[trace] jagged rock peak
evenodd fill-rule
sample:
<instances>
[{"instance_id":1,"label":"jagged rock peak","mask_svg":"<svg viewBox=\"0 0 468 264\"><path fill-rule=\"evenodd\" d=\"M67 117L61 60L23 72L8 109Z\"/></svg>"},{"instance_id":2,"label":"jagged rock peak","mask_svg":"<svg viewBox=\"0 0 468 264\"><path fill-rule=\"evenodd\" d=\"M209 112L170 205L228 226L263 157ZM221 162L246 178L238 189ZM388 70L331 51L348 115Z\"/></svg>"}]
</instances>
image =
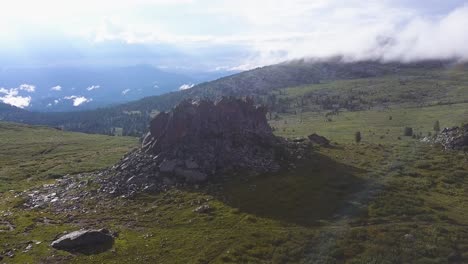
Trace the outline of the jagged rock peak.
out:
<instances>
[{"instance_id":1,"label":"jagged rock peak","mask_svg":"<svg viewBox=\"0 0 468 264\"><path fill-rule=\"evenodd\" d=\"M225 97L217 102L204 100L198 101L184 100L170 112L160 112L150 123L150 130L143 142L143 148L146 152L157 153L174 148L174 144L202 144L206 139L210 140L215 139L221 140L235 136L251 134L266 136L272 136L272 131L266 119L266 108L255 106L252 99L239 99Z\"/></svg>"}]
</instances>

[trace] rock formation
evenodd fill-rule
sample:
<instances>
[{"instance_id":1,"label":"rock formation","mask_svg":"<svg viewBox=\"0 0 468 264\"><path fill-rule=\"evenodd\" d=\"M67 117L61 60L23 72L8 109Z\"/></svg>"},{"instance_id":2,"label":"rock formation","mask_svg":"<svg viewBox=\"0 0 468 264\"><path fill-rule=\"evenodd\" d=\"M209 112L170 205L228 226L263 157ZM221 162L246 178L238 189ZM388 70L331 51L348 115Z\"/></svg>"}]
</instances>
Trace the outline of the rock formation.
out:
<instances>
[{"instance_id":1,"label":"rock formation","mask_svg":"<svg viewBox=\"0 0 468 264\"><path fill-rule=\"evenodd\" d=\"M461 127L445 128L441 133L436 136L434 142L439 143L445 147L445 149L460 150L468 151L468 124Z\"/></svg>"},{"instance_id":2,"label":"rock formation","mask_svg":"<svg viewBox=\"0 0 468 264\"><path fill-rule=\"evenodd\" d=\"M103 191L117 194L133 192L140 190L158 190L163 185L170 185L178 183L197 183L216 178L228 172L238 172L245 171L258 173L278 170L282 158L288 157L289 150L287 141L273 135L272 130L266 119L266 108L255 106L252 100L245 99L224 98L217 102L205 101L194 102L186 100L169 112L160 112L150 123L150 128L148 133L144 138L141 148L129 154L117 164L108 173L108 180L103 182Z\"/></svg>"}]
</instances>

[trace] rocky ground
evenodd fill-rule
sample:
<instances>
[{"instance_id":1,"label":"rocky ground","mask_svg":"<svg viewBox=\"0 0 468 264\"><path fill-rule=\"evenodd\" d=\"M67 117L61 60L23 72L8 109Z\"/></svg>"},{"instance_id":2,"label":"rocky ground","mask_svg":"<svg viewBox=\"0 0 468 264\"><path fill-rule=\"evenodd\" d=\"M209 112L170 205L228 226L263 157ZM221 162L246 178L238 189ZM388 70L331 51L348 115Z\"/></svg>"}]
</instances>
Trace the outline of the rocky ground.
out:
<instances>
[{"instance_id":1,"label":"rocky ground","mask_svg":"<svg viewBox=\"0 0 468 264\"><path fill-rule=\"evenodd\" d=\"M441 133L436 136L434 141L441 144L442 145L447 149L460 150L468 151L468 124L461 127L459 127L445 128Z\"/></svg>"}]
</instances>

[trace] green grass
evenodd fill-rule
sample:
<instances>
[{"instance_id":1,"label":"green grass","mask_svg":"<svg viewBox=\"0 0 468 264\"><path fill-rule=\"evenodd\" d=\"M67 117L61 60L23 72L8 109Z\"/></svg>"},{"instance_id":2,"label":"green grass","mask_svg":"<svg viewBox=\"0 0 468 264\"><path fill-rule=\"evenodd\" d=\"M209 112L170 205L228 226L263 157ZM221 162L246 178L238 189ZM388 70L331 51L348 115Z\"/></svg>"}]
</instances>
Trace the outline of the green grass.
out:
<instances>
[{"instance_id":1,"label":"green grass","mask_svg":"<svg viewBox=\"0 0 468 264\"><path fill-rule=\"evenodd\" d=\"M287 88L277 93L282 100L289 100L292 104L288 107L293 107L298 97L308 98L312 98L311 102L305 105L305 108L316 109L319 104L328 100L343 107L346 101L358 102L365 110L369 107L378 108L393 106L406 107L422 106L468 102L468 72L464 69L461 68L442 71L433 71L417 70L399 75L393 75L375 78L371 78L347 80L339 80L318 84ZM319 102L313 100L313 98L320 98Z\"/></svg>"},{"instance_id":2,"label":"green grass","mask_svg":"<svg viewBox=\"0 0 468 264\"><path fill-rule=\"evenodd\" d=\"M63 132L59 130L38 126L31 126L0 122L0 192L11 190L20 190L27 186L31 186L37 180L48 180L70 174L93 171L104 168L113 164L124 154L137 145L138 139L127 137L113 137Z\"/></svg>"},{"instance_id":3,"label":"green grass","mask_svg":"<svg viewBox=\"0 0 468 264\"><path fill-rule=\"evenodd\" d=\"M293 114L281 115L279 119L270 122L271 126L275 128L275 133L285 137L296 137L305 136L315 133L319 134L341 143L351 143L354 139L354 133L360 130L364 142L381 143L391 143L403 136L404 127L408 126L413 128L416 134L422 133L424 137L430 132L434 135L433 126L435 121L439 119L441 127L446 127L457 126L468 121L468 104L455 104L451 105L441 105L428 107L414 108L395 108L384 110L377 110L346 112L342 112L337 115L329 116L330 122L323 112L306 112L302 114L302 121L300 114L294 115Z\"/></svg>"}]
</instances>

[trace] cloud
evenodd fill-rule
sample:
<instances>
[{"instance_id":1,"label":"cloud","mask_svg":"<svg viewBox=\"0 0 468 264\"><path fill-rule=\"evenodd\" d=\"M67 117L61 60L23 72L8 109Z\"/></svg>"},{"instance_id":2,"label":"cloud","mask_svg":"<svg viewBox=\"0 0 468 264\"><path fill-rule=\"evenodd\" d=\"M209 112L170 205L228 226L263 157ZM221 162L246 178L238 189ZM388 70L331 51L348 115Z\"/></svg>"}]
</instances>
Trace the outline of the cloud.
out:
<instances>
[{"instance_id":1,"label":"cloud","mask_svg":"<svg viewBox=\"0 0 468 264\"><path fill-rule=\"evenodd\" d=\"M194 84L184 84L180 86L179 89L180 90L186 90L191 88L194 87Z\"/></svg>"},{"instance_id":2,"label":"cloud","mask_svg":"<svg viewBox=\"0 0 468 264\"><path fill-rule=\"evenodd\" d=\"M32 99L31 96L25 96L19 95L20 91L25 91L29 93L34 92L35 90L35 85L23 84L18 87L8 89L4 88L0 88L0 94L3 94L3 96L0 96L0 101L4 103L12 105L16 107L23 108L28 107L30 104Z\"/></svg>"},{"instance_id":3,"label":"cloud","mask_svg":"<svg viewBox=\"0 0 468 264\"><path fill-rule=\"evenodd\" d=\"M55 101L54 99L54 104L58 104L60 101L60 99L56 99Z\"/></svg>"},{"instance_id":4,"label":"cloud","mask_svg":"<svg viewBox=\"0 0 468 264\"><path fill-rule=\"evenodd\" d=\"M94 89L99 89L100 87L100 85L93 85L86 88L88 91L96 90Z\"/></svg>"},{"instance_id":5,"label":"cloud","mask_svg":"<svg viewBox=\"0 0 468 264\"><path fill-rule=\"evenodd\" d=\"M13 96L9 94L6 95L0 98L0 101L7 104L20 108L24 108L29 106L32 98L29 96Z\"/></svg>"},{"instance_id":6,"label":"cloud","mask_svg":"<svg viewBox=\"0 0 468 264\"><path fill-rule=\"evenodd\" d=\"M122 94L125 95L132 90L130 89L126 89L122 91Z\"/></svg>"},{"instance_id":7,"label":"cloud","mask_svg":"<svg viewBox=\"0 0 468 264\"><path fill-rule=\"evenodd\" d=\"M18 89L23 90L29 92L34 92L36 87L34 85L26 84L21 84L18 88Z\"/></svg>"},{"instance_id":8,"label":"cloud","mask_svg":"<svg viewBox=\"0 0 468 264\"><path fill-rule=\"evenodd\" d=\"M94 65L153 63L157 61L159 66L200 68L200 65L212 69L223 66L227 69L242 70L288 60L307 57L320 58L341 55L350 60L359 60L373 58L385 60L415 60L429 58L453 58L468 59L467 42L468 12L465 0L428 0L424 1L388 0L288 0L221 0L217 1L203 0L104 0L100 1L84 0L59 1L55 0L34 1L18 0L3 6L3 14L0 18L0 41L9 47L0 51L0 57L4 58L14 50L18 56L11 58L11 64L18 63L24 54L42 54L34 43L46 39L42 32L67 32L43 45L50 55L45 58L38 55L43 61L24 62L29 63L62 65L80 63ZM32 32L41 32L35 37L23 39L21 35L30 36ZM69 17L81 17L80 21L69 20ZM68 54L79 54L83 56L72 57Z\"/></svg>"},{"instance_id":9,"label":"cloud","mask_svg":"<svg viewBox=\"0 0 468 264\"><path fill-rule=\"evenodd\" d=\"M140 44L150 47L159 44L173 45L191 54L201 50L226 50L227 54L234 51L232 47L239 47L246 51L243 57L237 57L236 64L226 67L231 70L242 70L299 58L325 58L335 56L343 56L349 60L375 59L408 61L426 59L445 59L452 58L468 60L468 34L465 29L468 25L468 7L463 0L453 0L444 4L431 0L426 4L406 1L374 0L366 1L350 0L346 1L330 0L307 1L301 0L280 1L276 0L260 0L256 1L244 0L233 1L223 0L210 4L202 0L198 0L196 5L180 8L187 11L187 20L198 18L203 25L222 23L226 31L211 30L205 34L195 33L183 33L165 30L159 24L155 27L133 23L123 23L117 20L107 20L99 29L95 36L97 41L122 41L128 44ZM219 53L213 55L212 59L219 61Z\"/></svg>"},{"instance_id":10,"label":"cloud","mask_svg":"<svg viewBox=\"0 0 468 264\"><path fill-rule=\"evenodd\" d=\"M62 89L63 88L59 85L53 87L49 90L56 91L61 91Z\"/></svg>"},{"instance_id":11,"label":"cloud","mask_svg":"<svg viewBox=\"0 0 468 264\"><path fill-rule=\"evenodd\" d=\"M75 106L76 107L81 105L81 104L90 102L94 99L90 98L89 99L83 96L79 96L71 95L73 96L68 96L64 97L64 99L69 100L73 100L73 106Z\"/></svg>"}]
</instances>

